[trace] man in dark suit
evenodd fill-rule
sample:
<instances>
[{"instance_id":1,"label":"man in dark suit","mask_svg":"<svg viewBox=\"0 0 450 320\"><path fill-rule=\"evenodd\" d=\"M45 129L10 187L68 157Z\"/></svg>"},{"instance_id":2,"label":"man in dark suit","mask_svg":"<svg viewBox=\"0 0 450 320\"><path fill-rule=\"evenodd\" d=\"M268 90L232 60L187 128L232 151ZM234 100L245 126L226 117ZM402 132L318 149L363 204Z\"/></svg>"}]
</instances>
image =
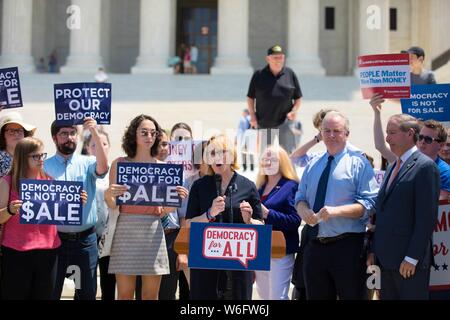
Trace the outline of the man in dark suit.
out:
<instances>
[{"instance_id":1,"label":"man in dark suit","mask_svg":"<svg viewBox=\"0 0 450 320\"><path fill-rule=\"evenodd\" d=\"M381 299L428 299L428 289L431 263L432 259L432 233L437 219L440 182L439 171L435 163L417 149L416 144L420 128L417 120L409 115L395 115L390 118L387 127L387 135L386 140L390 146L391 150L397 157L397 161L388 168L385 178L379 192L376 207L376 225L374 239L374 252L381 268Z\"/></svg>"}]
</instances>

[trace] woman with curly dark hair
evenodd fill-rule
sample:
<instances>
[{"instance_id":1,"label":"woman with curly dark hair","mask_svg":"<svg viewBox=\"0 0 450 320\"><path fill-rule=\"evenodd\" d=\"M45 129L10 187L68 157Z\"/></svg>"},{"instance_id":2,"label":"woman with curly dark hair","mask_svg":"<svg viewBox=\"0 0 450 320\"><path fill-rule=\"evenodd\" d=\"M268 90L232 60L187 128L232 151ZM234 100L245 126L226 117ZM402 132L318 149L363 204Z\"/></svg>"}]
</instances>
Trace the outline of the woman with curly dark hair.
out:
<instances>
[{"instance_id":1,"label":"woman with curly dark hair","mask_svg":"<svg viewBox=\"0 0 450 320\"><path fill-rule=\"evenodd\" d=\"M116 227L111 249L109 272L116 274L119 300L133 299L136 282L136 276L142 275L142 300L157 300L161 276L169 273L169 264L164 234L160 218L176 209L171 207L150 206L120 205L119 209L120 213ZM105 193L105 200L111 209L117 209L116 197L123 195L127 190L127 186L116 184L117 162L158 163L156 157L160 136L161 128L154 118L146 115L139 115L132 120L122 139L122 147L127 157L120 157L112 162L110 174L110 186ZM176 188L179 194L183 199L188 195L181 188Z\"/></svg>"}]
</instances>

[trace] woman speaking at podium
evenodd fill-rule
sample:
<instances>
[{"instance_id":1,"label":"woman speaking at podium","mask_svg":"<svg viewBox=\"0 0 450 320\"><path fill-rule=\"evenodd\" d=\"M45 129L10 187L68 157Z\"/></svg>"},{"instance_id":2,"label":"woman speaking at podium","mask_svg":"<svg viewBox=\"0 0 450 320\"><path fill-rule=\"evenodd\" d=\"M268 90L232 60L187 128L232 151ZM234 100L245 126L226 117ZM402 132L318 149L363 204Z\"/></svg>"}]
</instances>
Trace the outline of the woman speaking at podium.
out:
<instances>
[{"instance_id":1,"label":"woman speaking at podium","mask_svg":"<svg viewBox=\"0 0 450 320\"><path fill-rule=\"evenodd\" d=\"M258 224L263 224L260 200L256 187L253 182L238 174L237 154L234 144L224 135L218 135L210 139L207 144L203 160L208 164L208 174L194 182L190 192L186 216L188 225L192 222L212 222ZM222 299L245 300L251 300L252 294L253 271L231 271L204 269L191 269L191 300L218 300Z\"/></svg>"}]
</instances>

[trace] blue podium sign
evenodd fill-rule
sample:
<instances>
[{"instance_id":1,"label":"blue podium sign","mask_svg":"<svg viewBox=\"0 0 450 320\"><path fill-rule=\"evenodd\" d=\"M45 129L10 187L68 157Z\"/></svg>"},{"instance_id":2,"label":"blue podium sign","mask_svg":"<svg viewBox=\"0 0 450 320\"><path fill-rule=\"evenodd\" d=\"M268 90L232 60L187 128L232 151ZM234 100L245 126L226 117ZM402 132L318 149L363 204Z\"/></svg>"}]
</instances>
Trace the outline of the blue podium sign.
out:
<instances>
[{"instance_id":1,"label":"blue podium sign","mask_svg":"<svg viewBox=\"0 0 450 320\"><path fill-rule=\"evenodd\" d=\"M189 252L189 267L203 269L234 270L270 270L271 249L272 235L272 225L229 224L221 223L199 223L193 222L190 229Z\"/></svg>"}]
</instances>

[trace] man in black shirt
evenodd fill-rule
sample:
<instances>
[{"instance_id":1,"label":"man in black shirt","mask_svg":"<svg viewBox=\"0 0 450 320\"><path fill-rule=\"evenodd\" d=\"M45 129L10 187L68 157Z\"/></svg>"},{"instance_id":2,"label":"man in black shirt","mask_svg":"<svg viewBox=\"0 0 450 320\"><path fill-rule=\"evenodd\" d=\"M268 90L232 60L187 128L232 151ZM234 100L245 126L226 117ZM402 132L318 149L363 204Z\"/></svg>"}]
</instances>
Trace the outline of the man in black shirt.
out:
<instances>
[{"instance_id":1,"label":"man in black shirt","mask_svg":"<svg viewBox=\"0 0 450 320\"><path fill-rule=\"evenodd\" d=\"M272 144L277 135L280 145L290 153L295 147L295 138L290 126L289 122L295 120L296 112L300 106L300 100L302 94L298 80L294 72L289 68L284 66L285 60L285 55L283 49L278 44L268 49L266 60L268 64L265 68L258 70L254 73L250 83L247 98L248 107L250 114L252 127L260 129L276 129L280 130L267 130L267 140L263 140L262 150L265 142Z\"/></svg>"}]
</instances>

